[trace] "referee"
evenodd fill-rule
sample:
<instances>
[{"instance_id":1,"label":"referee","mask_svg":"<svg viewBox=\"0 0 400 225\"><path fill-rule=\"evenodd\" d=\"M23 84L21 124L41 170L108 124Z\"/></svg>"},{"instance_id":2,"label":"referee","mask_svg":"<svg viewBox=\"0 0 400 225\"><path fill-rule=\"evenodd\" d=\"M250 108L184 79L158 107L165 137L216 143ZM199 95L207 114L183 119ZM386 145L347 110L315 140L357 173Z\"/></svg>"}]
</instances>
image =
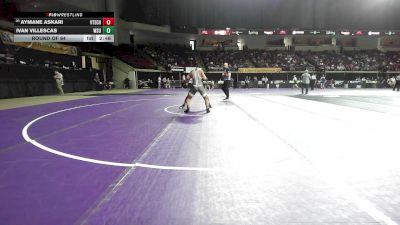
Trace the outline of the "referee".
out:
<instances>
[{"instance_id":1,"label":"referee","mask_svg":"<svg viewBox=\"0 0 400 225\"><path fill-rule=\"evenodd\" d=\"M226 96L227 97L223 100L228 100L229 98L229 90L231 78L231 72L230 74L228 63L224 63L224 67L223 78L224 82L222 86L222 89Z\"/></svg>"},{"instance_id":2,"label":"referee","mask_svg":"<svg viewBox=\"0 0 400 225\"><path fill-rule=\"evenodd\" d=\"M400 89L400 74L396 76L398 77L395 78L395 84L393 90L394 92L397 87L397 91L399 91Z\"/></svg>"}]
</instances>

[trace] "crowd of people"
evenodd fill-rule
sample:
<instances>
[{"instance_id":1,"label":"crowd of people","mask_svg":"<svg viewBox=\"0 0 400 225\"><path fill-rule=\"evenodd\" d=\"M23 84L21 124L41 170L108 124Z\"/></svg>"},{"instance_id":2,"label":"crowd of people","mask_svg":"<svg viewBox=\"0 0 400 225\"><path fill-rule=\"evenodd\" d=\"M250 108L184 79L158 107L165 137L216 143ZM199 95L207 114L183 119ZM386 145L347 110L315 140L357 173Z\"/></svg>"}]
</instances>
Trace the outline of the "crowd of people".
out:
<instances>
[{"instance_id":1,"label":"crowd of people","mask_svg":"<svg viewBox=\"0 0 400 225\"><path fill-rule=\"evenodd\" d=\"M60 54L50 53L22 47L10 45L5 45L0 42L0 63L16 64L32 66L41 66L50 68L63 69L72 69L77 70L82 68L82 62L80 57L76 56L72 56Z\"/></svg>"},{"instance_id":2,"label":"crowd of people","mask_svg":"<svg viewBox=\"0 0 400 225\"><path fill-rule=\"evenodd\" d=\"M157 68L156 64L164 66L167 69L173 66L187 67L201 65L203 62L207 71L224 71L224 62L228 62L230 71L236 71L240 68L252 67L267 68L278 67L285 71L302 71L306 69L313 71L378 71L382 72L389 71L400 71L400 54L397 52L383 52L376 50L350 51L337 52L333 51L313 52L309 51L305 52L284 51L280 50L270 51L263 50L225 51L215 51L191 52L187 48L168 45L159 45L157 46L144 46L140 49L136 49L132 46L119 46L114 49L115 55L121 59L127 61L132 65L139 68ZM28 52L24 51L34 51L29 49L7 45L0 44L0 62L7 63L22 64L42 66L65 69L77 69L81 67L79 60L69 56L48 57L44 60L40 60L44 53ZM147 85L162 88L170 88L175 86L172 79L162 78L161 81L155 81L153 83L148 80L143 81L143 88ZM396 76L392 77L380 78L373 78L369 80L377 82L381 87L388 86L393 87L396 83ZM264 78L248 78L244 80L245 87L258 86L260 81L263 87L270 83ZM355 80L361 83L370 79L362 77ZM57 57L64 57L59 59L65 64L57 63ZM214 84L209 83L210 88L214 86ZM327 79L326 83L333 82ZM30 58L23 58L28 55ZM149 60L150 56L154 61ZM249 85L253 83L258 85Z\"/></svg>"},{"instance_id":3,"label":"crowd of people","mask_svg":"<svg viewBox=\"0 0 400 225\"><path fill-rule=\"evenodd\" d=\"M119 46L115 49L114 54L120 59L137 68L146 69L155 69L158 67L157 66L134 48L132 46L128 45L122 45L120 46Z\"/></svg>"},{"instance_id":4,"label":"crowd of people","mask_svg":"<svg viewBox=\"0 0 400 225\"><path fill-rule=\"evenodd\" d=\"M173 75L170 79L168 76L168 78L164 76L165 77L158 76L157 81L157 85L159 89L164 88L168 89L173 88L174 88L174 85L172 85L175 81Z\"/></svg>"},{"instance_id":5,"label":"crowd of people","mask_svg":"<svg viewBox=\"0 0 400 225\"><path fill-rule=\"evenodd\" d=\"M276 67L281 68L285 71L300 71L306 69L324 71L396 71L400 70L400 54L397 52L381 52L377 50L352 51L338 52L333 51L313 52L309 51L305 52L298 52L277 50L273 51L259 50L254 50L236 51L231 50L227 51L206 51L200 52L202 62L208 71L223 71L222 64L227 61L231 66L232 71L236 71L240 68L255 67L261 68L266 67ZM148 48L146 51L156 62L167 68L169 66L193 66L197 64L195 54L188 54L184 52L165 50Z\"/></svg>"},{"instance_id":6,"label":"crowd of people","mask_svg":"<svg viewBox=\"0 0 400 225\"><path fill-rule=\"evenodd\" d=\"M232 71L236 71L240 68L256 67L260 68L269 67L278 67L285 71L301 71L305 69L324 71L396 71L400 70L400 54L397 52L383 52L376 50L350 51L325 51L321 52L307 51L293 51L275 50L271 51L263 50L245 50L241 51L233 50L219 51L221 50L195 52L184 46L162 44L160 45L145 45L133 47L134 46L119 46L114 52L116 56L135 67L148 69L163 68L168 71L175 67L191 67L202 64L207 71L223 71L223 62L228 62Z\"/></svg>"},{"instance_id":7,"label":"crowd of people","mask_svg":"<svg viewBox=\"0 0 400 225\"><path fill-rule=\"evenodd\" d=\"M201 53L202 57L202 59L206 68L210 71L222 71L223 69L223 62L228 62L231 66L231 68L234 72L238 70L238 68L243 68L250 67L247 51L206 51Z\"/></svg>"},{"instance_id":8,"label":"crowd of people","mask_svg":"<svg viewBox=\"0 0 400 225\"><path fill-rule=\"evenodd\" d=\"M281 68L286 71L304 70L304 68L312 68L313 66L309 63L304 58L297 54L293 52L283 51L271 51L259 50L249 51L249 56L257 68L258 67L268 67L266 68L276 67Z\"/></svg>"},{"instance_id":9,"label":"crowd of people","mask_svg":"<svg viewBox=\"0 0 400 225\"><path fill-rule=\"evenodd\" d=\"M349 65L351 64L351 58L344 54L340 54L333 51L316 52L312 52L308 51L309 52L303 52L298 54L312 64L318 69L324 71L343 71L348 70L350 69Z\"/></svg>"},{"instance_id":10,"label":"crowd of people","mask_svg":"<svg viewBox=\"0 0 400 225\"><path fill-rule=\"evenodd\" d=\"M349 62L348 66L349 70L354 71L375 71L382 70L384 67L384 62L386 57L385 53L377 51L359 51L357 52L347 52L347 54L349 58Z\"/></svg>"},{"instance_id":11,"label":"crowd of people","mask_svg":"<svg viewBox=\"0 0 400 225\"><path fill-rule=\"evenodd\" d=\"M143 48L144 52L160 65L166 69L166 70L170 70L173 66L184 67L191 67L196 65L196 59L194 53L188 53L188 51L185 47L165 45L160 45L154 46L150 45Z\"/></svg>"},{"instance_id":12,"label":"crowd of people","mask_svg":"<svg viewBox=\"0 0 400 225\"><path fill-rule=\"evenodd\" d=\"M303 52L298 54L303 57L309 61L314 65L320 70L325 71L398 71L400 68L400 55L395 52L382 52L375 50L366 50L362 51L351 51L339 53L333 51L315 52Z\"/></svg>"}]
</instances>

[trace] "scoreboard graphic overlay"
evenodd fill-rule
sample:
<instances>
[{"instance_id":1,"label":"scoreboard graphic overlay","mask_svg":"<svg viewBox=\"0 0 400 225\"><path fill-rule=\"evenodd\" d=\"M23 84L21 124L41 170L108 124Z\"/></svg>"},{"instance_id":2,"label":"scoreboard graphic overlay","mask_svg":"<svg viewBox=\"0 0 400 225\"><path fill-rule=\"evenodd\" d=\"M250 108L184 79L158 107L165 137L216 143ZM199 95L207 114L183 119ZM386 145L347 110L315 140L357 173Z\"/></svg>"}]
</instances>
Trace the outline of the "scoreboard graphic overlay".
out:
<instances>
[{"instance_id":1,"label":"scoreboard graphic overlay","mask_svg":"<svg viewBox=\"0 0 400 225\"><path fill-rule=\"evenodd\" d=\"M15 16L14 27L14 42L114 42L114 12L20 12Z\"/></svg>"}]
</instances>

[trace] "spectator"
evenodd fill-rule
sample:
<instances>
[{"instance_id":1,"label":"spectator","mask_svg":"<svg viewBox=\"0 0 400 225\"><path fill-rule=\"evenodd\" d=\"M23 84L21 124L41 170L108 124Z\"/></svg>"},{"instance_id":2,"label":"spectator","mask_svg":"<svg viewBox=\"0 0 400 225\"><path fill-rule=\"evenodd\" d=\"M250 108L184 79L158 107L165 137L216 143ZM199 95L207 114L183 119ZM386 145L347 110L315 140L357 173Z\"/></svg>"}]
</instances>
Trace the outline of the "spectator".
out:
<instances>
[{"instance_id":1,"label":"spectator","mask_svg":"<svg viewBox=\"0 0 400 225\"><path fill-rule=\"evenodd\" d=\"M293 88L298 88L296 89L300 88L298 86L298 80L296 76L297 75L294 75L293 80Z\"/></svg>"},{"instance_id":2,"label":"spectator","mask_svg":"<svg viewBox=\"0 0 400 225\"><path fill-rule=\"evenodd\" d=\"M397 91L399 91L400 89L400 74L398 75L397 76L395 80L395 84L393 90L394 92L397 87Z\"/></svg>"},{"instance_id":3,"label":"spectator","mask_svg":"<svg viewBox=\"0 0 400 225\"><path fill-rule=\"evenodd\" d=\"M102 90L103 88L102 84L103 86L103 84L100 79L99 74L100 73L96 72L93 80L94 80L96 87L96 91Z\"/></svg>"},{"instance_id":4,"label":"spectator","mask_svg":"<svg viewBox=\"0 0 400 225\"><path fill-rule=\"evenodd\" d=\"M304 88L305 90L306 88L306 92L305 94L308 94L308 91L311 78L310 73L309 75L308 70L306 70L301 76L301 81L302 79L301 86L302 94L304 94Z\"/></svg>"},{"instance_id":5,"label":"spectator","mask_svg":"<svg viewBox=\"0 0 400 225\"><path fill-rule=\"evenodd\" d=\"M168 77L165 84L165 88L170 89L171 87L171 81Z\"/></svg>"},{"instance_id":6,"label":"spectator","mask_svg":"<svg viewBox=\"0 0 400 225\"><path fill-rule=\"evenodd\" d=\"M63 75L57 70L55 70L54 73L53 79L54 78L56 82L56 87L58 91L59 95L63 95L64 94L63 87L64 84L63 79Z\"/></svg>"},{"instance_id":7,"label":"spectator","mask_svg":"<svg viewBox=\"0 0 400 225\"><path fill-rule=\"evenodd\" d=\"M182 88L187 88L186 77L184 73L182 76L182 78L181 82Z\"/></svg>"},{"instance_id":8,"label":"spectator","mask_svg":"<svg viewBox=\"0 0 400 225\"><path fill-rule=\"evenodd\" d=\"M311 90L314 90L315 85L316 81L317 78L315 74L313 74L312 76L311 74L311 79L310 84Z\"/></svg>"},{"instance_id":9,"label":"spectator","mask_svg":"<svg viewBox=\"0 0 400 225\"><path fill-rule=\"evenodd\" d=\"M167 80L166 77L163 77L162 82L162 87L165 88L166 88L166 84Z\"/></svg>"},{"instance_id":10,"label":"spectator","mask_svg":"<svg viewBox=\"0 0 400 225\"><path fill-rule=\"evenodd\" d=\"M265 76L262 76L261 80L262 82L262 88L265 88L265 84L266 86L265 81Z\"/></svg>"},{"instance_id":11,"label":"spectator","mask_svg":"<svg viewBox=\"0 0 400 225\"><path fill-rule=\"evenodd\" d=\"M326 79L324 74L320 79L321 90L322 89L326 88L325 87Z\"/></svg>"},{"instance_id":12,"label":"spectator","mask_svg":"<svg viewBox=\"0 0 400 225\"><path fill-rule=\"evenodd\" d=\"M130 81L128 77L126 79L125 78L123 82L124 86L123 84L124 88L129 89L130 87Z\"/></svg>"},{"instance_id":13,"label":"spectator","mask_svg":"<svg viewBox=\"0 0 400 225\"><path fill-rule=\"evenodd\" d=\"M158 88L159 89L161 89L162 84L162 80L161 76L162 75L158 76L157 82Z\"/></svg>"}]
</instances>

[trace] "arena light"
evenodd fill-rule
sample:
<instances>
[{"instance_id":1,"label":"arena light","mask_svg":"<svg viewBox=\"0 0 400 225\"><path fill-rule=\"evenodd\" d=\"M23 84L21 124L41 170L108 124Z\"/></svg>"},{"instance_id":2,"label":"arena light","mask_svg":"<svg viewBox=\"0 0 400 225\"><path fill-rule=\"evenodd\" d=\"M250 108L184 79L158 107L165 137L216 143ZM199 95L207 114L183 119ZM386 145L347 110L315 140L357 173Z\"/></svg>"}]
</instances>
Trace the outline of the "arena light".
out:
<instances>
[{"instance_id":1,"label":"arena light","mask_svg":"<svg viewBox=\"0 0 400 225\"><path fill-rule=\"evenodd\" d=\"M248 33L250 35L257 35L260 33L257 31L253 30L249 30Z\"/></svg>"},{"instance_id":2,"label":"arena light","mask_svg":"<svg viewBox=\"0 0 400 225\"><path fill-rule=\"evenodd\" d=\"M269 35L273 35L274 33L274 31L264 31L264 34Z\"/></svg>"},{"instance_id":3,"label":"arena light","mask_svg":"<svg viewBox=\"0 0 400 225\"><path fill-rule=\"evenodd\" d=\"M320 34L322 32L318 31L314 30L315 31L310 31L309 34L316 35Z\"/></svg>"},{"instance_id":4,"label":"arena light","mask_svg":"<svg viewBox=\"0 0 400 225\"><path fill-rule=\"evenodd\" d=\"M214 33L214 35L227 35L227 31L225 30L215 30Z\"/></svg>"},{"instance_id":5,"label":"arena light","mask_svg":"<svg viewBox=\"0 0 400 225\"><path fill-rule=\"evenodd\" d=\"M292 31L292 32L293 35L297 35L301 34L302 35L306 33L303 31Z\"/></svg>"},{"instance_id":6,"label":"arena light","mask_svg":"<svg viewBox=\"0 0 400 225\"><path fill-rule=\"evenodd\" d=\"M385 31L385 35L390 35L388 36L395 35L396 35L396 32L390 31L386 32Z\"/></svg>"},{"instance_id":7,"label":"arena light","mask_svg":"<svg viewBox=\"0 0 400 225\"><path fill-rule=\"evenodd\" d=\"M360 36L364 35L363 31L356 31L355 34L356 36Z\"/></svg>"},{"instance_id":8,"label":"arena light","mask_svg":"<svg viewBox=\"0 0 400 225\"><path fill-rule=\"evenodd\" d=\"M380 35L380 32L369 31L368 34L370 36L375 36Z\"/></svg>"},{"instance_id":9,"label":"arena light","mask_svg":"<svg viewBox=\"0 0 400 225\"><path fill-rule=\"evenodd\" d=\"M336 35L336 32L334 31L326 31L326 35Z\"/></svg>"},{"instance_id":10,"label":"arena light","mask_svg":"<svg viewBox=\"0 0 400 225\"><path fill-rule=\"evenodd\" d=\"M348 31L341 31L342 36L343 35L348 36L350 35L350 32Z\"/></svg>"},{"instance_id":11,"label":"arena light","mask_svg":"<svg viewBox=\"0 0 400 225\"><path fill-rule=\"evenodd\" d=\"M287 35L287 31L283 30L280 30L279 33L279 35Z\"/></svg>"},{"instance_id":12,"label":"arena light","mask_svg":"<svg viewBox=\"0 0 400 225\"><path fill-rule=\"evenodd\" d=\"M240 35L244 33L240 31L233 31L232 34Z\"/></svg>"}]
</instances>

